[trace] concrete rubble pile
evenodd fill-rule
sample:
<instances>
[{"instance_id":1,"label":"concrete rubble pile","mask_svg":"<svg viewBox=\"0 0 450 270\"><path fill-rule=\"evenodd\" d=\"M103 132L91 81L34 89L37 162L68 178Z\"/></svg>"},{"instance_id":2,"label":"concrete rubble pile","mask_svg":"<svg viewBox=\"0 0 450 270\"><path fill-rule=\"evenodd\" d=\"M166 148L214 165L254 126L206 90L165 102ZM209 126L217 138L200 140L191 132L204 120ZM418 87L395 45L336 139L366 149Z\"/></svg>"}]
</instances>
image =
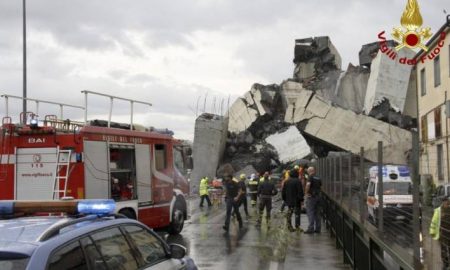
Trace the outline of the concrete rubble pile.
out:
<instances>
[{"instance_id":1,"label":"concrete rubble pile","mask_svg":"<svg viewBox=\"0 0 450 270\"><path fill-rule=\"evenodd\" d=\"M348 151L358 155L362 146L366 149L367 158L373 161L377 160L376 149L378 141L383 141L385 148L383 160L389 163L406 164L411 142L411 133L407 130L415 127L414 79L410 67L406 65L400 66L380 51L378 43L364 45L360 52L360 66L349 65L345 72L341 70L341 57L327 36L295 40L295 68L293 77L284 81L279 85L268 85L254 84L251 89L233 103L228 112L228 132L225 140L222 133L216 137L221 139L214 142L221 145L214 148L225 150L217 153L221 161L217 171L208 176L220 175L225 172L240 173L262 172L281 165L285 165L303 159L309 159L327 155L331 151ZM398 57L411 57L411 51L406 50ZM197 142L194 138L194 167L197 159L195 149ZM199 138L197 131L201 132L196 125L195 138ZM395 42L387 42L387 46L395 46ZM201 121L197 120L197 125L204 125Z\"/></svg>"}]
</instances>

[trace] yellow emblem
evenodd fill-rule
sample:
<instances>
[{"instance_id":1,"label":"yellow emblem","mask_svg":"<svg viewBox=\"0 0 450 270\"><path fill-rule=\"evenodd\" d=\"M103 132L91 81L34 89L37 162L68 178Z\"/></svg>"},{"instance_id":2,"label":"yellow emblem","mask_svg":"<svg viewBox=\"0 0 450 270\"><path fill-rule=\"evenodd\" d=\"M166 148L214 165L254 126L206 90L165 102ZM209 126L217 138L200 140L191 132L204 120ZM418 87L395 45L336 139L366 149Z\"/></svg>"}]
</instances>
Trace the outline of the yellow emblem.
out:
<instances>
[{"instance_id":1,"label":"yellow emblem","mask_svg":"<svg viewBox=\"0 0 450 270\"><path fill-rule=\"evenodd\" d=\"M397 27L393 29L392 37L398 42L401 43L395 48L397 51L405 47L413 49L418 47L426 51L429 49L425 46L424 42L432 36L431 30L429 27L425 28L421 28L423 21L417 0L408 0L406 7L402 15L401 20L401 25L404 27Z\"/></svg>"}]
</instances>

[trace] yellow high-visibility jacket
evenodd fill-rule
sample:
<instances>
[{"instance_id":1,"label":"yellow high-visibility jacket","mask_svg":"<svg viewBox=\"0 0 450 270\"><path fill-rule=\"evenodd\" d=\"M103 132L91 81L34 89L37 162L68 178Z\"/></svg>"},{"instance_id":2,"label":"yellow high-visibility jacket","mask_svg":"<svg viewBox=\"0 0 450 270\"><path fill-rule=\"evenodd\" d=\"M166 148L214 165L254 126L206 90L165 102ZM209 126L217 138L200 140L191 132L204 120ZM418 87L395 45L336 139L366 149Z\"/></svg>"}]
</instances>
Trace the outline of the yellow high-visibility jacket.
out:
<instances>
[{"instance_id":1,"label":"yellow high-visibility jacket","mask_svg":"<svg viewBox=\"0 0 450 270\"><path fill-rule=\"evenodd\" d=\"M434 210L434 211L430 226L429 232L433 239L435 240L439 240L440 235L441 211L441 207L439 207Z\"/></svg>"},{"instance_id":2,"label":"yellow high-visibility jacket","mask_svg":"<svg viewBox=\"0 0 450 270\"><path fill-rule=\"evenodd\" d=\"M204 178L202 178L200 182L200 186L199 191L200 196L204 195L208 195L208 179Z\"/></svg>"}]
</instances>

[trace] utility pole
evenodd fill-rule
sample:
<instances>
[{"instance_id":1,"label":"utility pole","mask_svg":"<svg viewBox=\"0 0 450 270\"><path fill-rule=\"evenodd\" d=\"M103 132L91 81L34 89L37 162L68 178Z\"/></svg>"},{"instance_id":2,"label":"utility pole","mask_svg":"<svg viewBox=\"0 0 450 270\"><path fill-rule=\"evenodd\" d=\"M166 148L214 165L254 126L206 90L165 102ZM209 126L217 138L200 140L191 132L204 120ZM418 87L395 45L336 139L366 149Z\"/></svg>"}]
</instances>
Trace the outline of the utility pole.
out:
<instances>
[{"instance_id":1,"label":"utility pole","mask_svg":"<svg viewBox=\"0 0 450 270\"><path fill-rule=\"evenodd\" d=\"M449 140L448 135L449 137L448 130L448 122L450 114L449 113L447 103L447 91L445 91L445 99L444 103L445 111L445 116L446 132L446 136L445 134L446 140L446 152L447 178L447 183L449 183L450 181L450 169L449 150Z\"/></svg>"},{"instance_id":2,"label":"utility pole","mask_svg":"<svg viewBox=\"0 0 450 270\"><path fill-rule=\"evenodd\" d=\"M26 120L27 116L26 117L27 107L27 99L26 101L27 95L27 57L26 50L27 52L26 39L26 0L22 0L23 6L23 119L23 123L26 124Z\"/></svg>"}]
</instances>

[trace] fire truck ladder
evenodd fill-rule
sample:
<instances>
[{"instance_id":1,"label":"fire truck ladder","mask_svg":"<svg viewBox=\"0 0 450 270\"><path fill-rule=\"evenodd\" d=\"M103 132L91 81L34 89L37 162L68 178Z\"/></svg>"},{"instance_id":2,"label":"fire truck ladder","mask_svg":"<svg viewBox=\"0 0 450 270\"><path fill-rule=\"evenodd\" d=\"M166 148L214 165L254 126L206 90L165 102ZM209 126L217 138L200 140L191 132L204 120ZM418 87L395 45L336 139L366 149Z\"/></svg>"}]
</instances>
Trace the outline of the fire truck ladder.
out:
<instances>
[{"instance_id":1,"label":"fire truck ladder","mask_svg":"<svg viewBox=\"0 0 450 270\"><path fill-rule=\"evenodd\" d=\"M0 154L0 168L4 168L0 170L0 181L5 181L7 177L7 171L8 173L7 166L9 165L10 161L10 157L11 155L9 151L8 146L6 143L6 135L10 136L9 137L9 146L11 146L11 140L12 132L11 121L12 123L11 117L5 116L7 117L3 117L2 122L2 128L3 126L2 133L3 131L2 138L3 136ZM3 160L5 155L6 157L6 161Z\"/></svg>"},{"instance_id":2,"label":"fire truck ladder","mask_svg":"<svg viewBox=\"0 0 450 270\"><path fill-rule=\"evenodd\" d=\"M71 155L71 150L60 150L58 147L57 152L57 156L55 174L54 186L53 195L53 199L59 199L62 192L63 196L61 197L66 197L67 189L67 184L69 176L69 171ZM61 189L60 190L61 186L65 187ZM62 183L63 180L63 185Z\"/></svg>"}]
</instances>

